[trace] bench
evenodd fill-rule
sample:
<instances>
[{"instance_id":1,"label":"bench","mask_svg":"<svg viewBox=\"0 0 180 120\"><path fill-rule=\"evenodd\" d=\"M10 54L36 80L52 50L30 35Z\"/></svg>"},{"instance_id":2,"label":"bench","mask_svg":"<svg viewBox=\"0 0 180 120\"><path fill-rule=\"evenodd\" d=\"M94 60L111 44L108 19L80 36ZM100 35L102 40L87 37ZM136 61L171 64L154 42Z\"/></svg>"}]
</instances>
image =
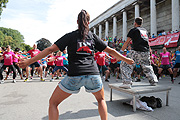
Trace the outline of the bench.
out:
<instances>
[{"instance_id":1,"label":"bench","mask_svg":"<svg viewBox=\"0 0 180 120\"><path fill-rule=\"evenodd\" d=\"M133 96L133 110L135 113L136 109L136 100L138 95L143 94L149 93L160 92L166 92L166 106L168 106L169 96L169 92L171 89L171 87L167 86L160 85L154 86L150 86L150 84L149 83L137 82L135 84L134 82L131 89L126 89L118 87L123 84L121 83L117 83L109 84L110 92L110 101L112 101L112 89L114 89L121 92L129 94Z\"/></svg>"}]
</instances>

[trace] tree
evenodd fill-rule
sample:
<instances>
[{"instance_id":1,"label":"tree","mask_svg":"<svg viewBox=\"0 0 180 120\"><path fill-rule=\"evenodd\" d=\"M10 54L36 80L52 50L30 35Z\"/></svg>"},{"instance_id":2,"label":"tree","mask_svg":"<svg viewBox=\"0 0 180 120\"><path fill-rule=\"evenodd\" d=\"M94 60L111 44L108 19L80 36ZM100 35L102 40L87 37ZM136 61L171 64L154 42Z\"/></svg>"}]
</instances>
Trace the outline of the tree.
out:
<instances>
[{"instance_id":1,"label":"tree","mask_svg":"<svg viewBox=\"0 0 180 120\"><path fill-rule=\"evenodd\" d=\"M6 4L8 3L8 0L0 0L0 16L3 10L3 8L6 8Z\"/></svg>"},{"instance_id":2,"label":"tree","mask_svg":"<svg viewBox=\"0 0 180 120\"><path fill-rule=\"evenodd\" d=\"M13 50L17 47L21 49L22 50L30 51L29 50L33 48L31 46L24 43L24 38L22 34L17 30L12 29L10 28L6 28L0 27L0 47L4 46L5 47L8 45L10 45Z\"/></svg>"},{"instance_id":3,"label":"tree","mask_svg":"<svg viewBox=\"0 0 180 120\"><path fill-rule=\"evenodd\" d=\"M21 44L24 44L24 49L22 50L28 51L34 48L32 47L31 46L24 43Z\"/></svg>"},{"instance_id":4,"label":"tree","mask_svg":"<svg viewBox=\"0 0 180 120\"><path fill-rule=\"evenodd\" d=\"M21 36L21 33L17 30L12 29L10 28L6 28L0 27L0 29L1 33L0 34L2 33L4 37L4 39L5 40L1 41L0 42L2 42L1 46L4 45L2 46L9 45L10 45L13 50L16 46L17 47L21 48L21 46L20 46L23 41L24 43L24 38L22 34ZM1 37L0 40L2 39Z\"/></svg>"},{"instance_id":5,"label":"tree","mask_svg":"<svg viewBox=\"0 0 180 120\"><path fill-rule=\"evenodd\" d=\"M37 48L41 51L48 47L50 47L52 44L50 41L44 38L39 39L41 40L36 41L37 45Z\"/></svg>"},{"instance_id":6,"label":"tree","mask_svg":"<svg viewBox=\"0 0 180 120\"><path fill-rule=\"evenodd\" d=\"M10 48L15 48L16 46L15 47L13 43L15 42L11 36L6 36L4 37L3 46L7 47L5 46L10 45L12 47Z\"/></svg>"},{"instance_id":7,"label":"tree","mask_svg":"<svg viewBox=\"0 0 180 120\"><path fill-rule=\"evenodd\" d=\"M15 30L10 28L6 28L0 27L0 32L1 30L3 34L7 36L11 36L13 38L14 42L14 46L19 47L20 47L20 45L23 41L24 43L24 36L22 35L21 34L18 30Z\"/></svg>"},{"instance_id":8,"label":"tree","mask_svg":"<svg viewBox=\"0 0 180 120\"><path fill-rule=\"evenodd\" d=\"M21 46L20 50L21 48L21 52L23 50L28 51L34 48L31 47L31 46L24 43L21 43L20 47Z\"/></svg>"},{"instance_id":9,"label":"tree","mask_svg":"<svg viewBox=\"0 0 180 120\"><path fill-rule=\"evenodd\" d=\"M4 35L0 30L0 46L3 46L4 36Z\"/></svg>"}]
</instances>

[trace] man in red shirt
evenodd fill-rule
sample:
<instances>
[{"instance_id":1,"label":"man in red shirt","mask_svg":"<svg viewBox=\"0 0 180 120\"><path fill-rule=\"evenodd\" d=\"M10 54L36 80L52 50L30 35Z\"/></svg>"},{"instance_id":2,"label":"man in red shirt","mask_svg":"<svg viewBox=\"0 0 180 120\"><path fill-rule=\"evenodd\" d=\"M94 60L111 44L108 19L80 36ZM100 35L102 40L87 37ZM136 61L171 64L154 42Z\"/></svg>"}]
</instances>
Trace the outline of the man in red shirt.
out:
<instances>
[{"instance_id":1,"label":"man in red shirt","mask_svg":"<svg viewBox=\"0 0 180 120\"><path fill-rule=\"evenodd\" d=\"M47 73L49 69L53 69L51 70L52 72L55 67L55 55L54 57L53 53L52 53L50 54L49 55L46 59L47 63L47 66L45 72L45 78L47 75Z\"/></svg>"},{"instance_id":2,"label":"man in red shirt","mask_svg":"<svg viewBox=\"0 0 180 120\"><path fill-rule=\"evenodd\" d=\"M95 57L99 70L101 74L102 71L103 77L105 73L105 81L108 82L109 82L108 78L110 74L110 72L107 68L105 64L105 57L110 57L108 56L107 56L105 52L97 52L96 54L95 52Z\"/></svg>"},{"instance_id":3,"label":"man in red shirt","mask_svg":"<svg viewBox=\"0 0 180 120\"><path fill-rule=\"evenodd\" d=\"M29 67L33 68L31 70L31 78L32 80L34 69L35 67L39 67L37 68L41 71L40 72L41 81L45 81L42 76L42 69L40 64L39 61L35 61L37 62L32 63ZM31 57L32 58L41 52L41 51L37 49L37 45L35 43L33 46L33 49L28 51L27 53L29 53ZM29 70L26 70L27 73L26 78L24 81L24 82L28 80L28 78L29 72L28 74Z\"/></svg>"},{"instance_id":4,"label":"man in red shirt","mask_svg":"<svg viewBox=\"0 0 180 120\"><path fill-rule=\"evenodd\" d=\"M117 61L117 59L112 56L111 55L110 67L111 71L113 74L113 76L115 76L117 71L118 71L118 66L119 68Z\"/></svg>"}]
</instances>

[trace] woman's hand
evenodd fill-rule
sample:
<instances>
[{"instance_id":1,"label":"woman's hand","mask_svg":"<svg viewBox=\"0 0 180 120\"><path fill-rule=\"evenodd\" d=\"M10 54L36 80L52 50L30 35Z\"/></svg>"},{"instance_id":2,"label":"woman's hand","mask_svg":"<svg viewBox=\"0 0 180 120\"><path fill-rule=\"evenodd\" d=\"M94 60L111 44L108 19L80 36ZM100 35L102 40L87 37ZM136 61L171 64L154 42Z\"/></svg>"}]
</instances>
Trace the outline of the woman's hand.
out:
<instances>
[{"instance_id":1,"label":"woman's hand","mask_svg":"<svg viewBox=\"0 0 180 120\"><path fill-rule=\"evenodd\" d=\"M18 62L18 64L20 68L25 68L29 65L30 65L29 59L25 60L22 60Z\"/></svg>"},{"instance_id":2,"label":"woman's hand","mask_svg":"<svg viewBox=\"0 0 180 120\"><path fill-rule=\"evenodd\" d=\"M133 63L134 65L134 60L133 60L129 58L127 58L125 62L128 64L132 65Z\"/></svg>"}]
</instances>

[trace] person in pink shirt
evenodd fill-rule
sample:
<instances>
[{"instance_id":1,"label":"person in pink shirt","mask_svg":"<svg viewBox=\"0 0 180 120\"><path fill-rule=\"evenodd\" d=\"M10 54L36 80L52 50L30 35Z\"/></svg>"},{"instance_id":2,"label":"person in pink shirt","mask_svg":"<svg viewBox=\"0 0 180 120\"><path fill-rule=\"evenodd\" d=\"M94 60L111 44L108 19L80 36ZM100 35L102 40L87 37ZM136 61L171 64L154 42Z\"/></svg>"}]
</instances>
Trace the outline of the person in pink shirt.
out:
<instances>
[{"instance_id":1,"label":"person in pink shirt","mask_svg":"<svg viewBox=\"0 0 180 120\"><path fill-rule=\"evenodd\" d=\"M62 53L60 50L57 54L56 58L55 56L56 65L52 72L52 79L49 81L53 81L54 73L58 70L60 69L61 71L61 69L66 72L68 72L68 70L63 64L63 60L67 60L63 55L62 57Z\"/></svg>"},{"instance_id":2,"label":"person in pink shirt","mask_svg":"<svg viewBox=\"0 0 180 120\"><path fill-rule=\"evenodd\" d=\"M102 71L100 72L104 75L103 76L105 75L105 81L108 82L109 82L108 77L110 76L110 72L106 66L105 63L105 58L108 57L109 58L106 54L105 52L99 52L95 53L95 56L99 71Z\"/></svg>"},{"instance_id":3,"label":"person in pink shirt","mask_svg":"<svg viewBox=\"0 0 180 120\"><path fill-rule=\"evenodd\" d=\"M53 53L52 53L50 54L49 55L46 59L47 63L47 66L45 70L45 78L47 75L47 73L49 69L52 69L52 72L55 67L55 55L54 57Z\"/></svg>"},{"instance_id":4,"label":"person in pink shirt","mask_svg":"<svg viewBox=\"0 0 180 120\"><path fill-rule=\"evenodd\" d=\"M8 45L6 48L8 50L4 52L2 57L0 58L1 60L4 59L4 64L0 70L0 77L1 83L0 81L1 84L4 83L2 72L7 68L5 67L9 67L7 75L9 75L11 69L13 72L13 82L16 83L15 79L16 77L16 73L15 69L13 65L13 57L19 58L17 56L16 57L14 53L10 51L11 49L12 48Z\"/></svg>"},{"instance_id":5,"label":"person in pink shirt","mask_svg":"<svg viewBox=\"0 0 180 120\"><path fill-rule=\"evenodd\" d=\"M155 74L158 75L158 67L156 63L158 57L155 55L155 51L150 50L150 55L151 65L153 68Z\"/></svg>"},{"instance_id":6,"label":"person in pink shirt","mask_svg":"<svg viewBox=\"0 0 180 120\"><path fill-rule=\"evenodd\" d=\"M163 49L163 51L164 52L160 53L160 57L161 65L158 71L158 76L157 77L159 80L160 75L163 70L168 70L169 71L172 83L174 83L173 76L173 72L171 67L170 64L172 61L171 60L171 56L169 52L168 53L165 46Z\"/></svg>"},{"instance_id":7,"label":"person in pink shirt","mask_svg":"<svg viewBox=\"0 0 180 120\"><path fill-rule=\"evenodd\" d=\"M13 66L17 69L19 74L21 78L22 79L23 79L21 71L18 65L17 64L19 61L18 57L19 58L21 58L21 55L18 53L20 49L18 48L16 48L14 52L14 55L17 57L13 57ZM10 72L11 72L11 68L10 71L8 71L8 73L5 79L6 80L7 80L9 72Z\"/></svg>"},{"instance_id":8,"label":"person in pink shirt","mask_svg":"<svg viewBox=\"0 0 180 120\"><path fill-rule=\"evenodd\" d=\"M32 63L29 67L33 68L31 70L31 79L32 79L35 67L38 67L40 71L40 78L41 76L40 80L42 81L46 81L43 79L42 73L42 69L40 64L39 61L35 61L37 62ZM29 53L31 57L32 58L40 53L41 51L37 49L37 45L35 43L33 46L33 49L28 51L27 53ZM27 74L26 72L26 79L23 81L26 82L28 80L29 70L26 70Z\"/></svg>"}]
</instances>

